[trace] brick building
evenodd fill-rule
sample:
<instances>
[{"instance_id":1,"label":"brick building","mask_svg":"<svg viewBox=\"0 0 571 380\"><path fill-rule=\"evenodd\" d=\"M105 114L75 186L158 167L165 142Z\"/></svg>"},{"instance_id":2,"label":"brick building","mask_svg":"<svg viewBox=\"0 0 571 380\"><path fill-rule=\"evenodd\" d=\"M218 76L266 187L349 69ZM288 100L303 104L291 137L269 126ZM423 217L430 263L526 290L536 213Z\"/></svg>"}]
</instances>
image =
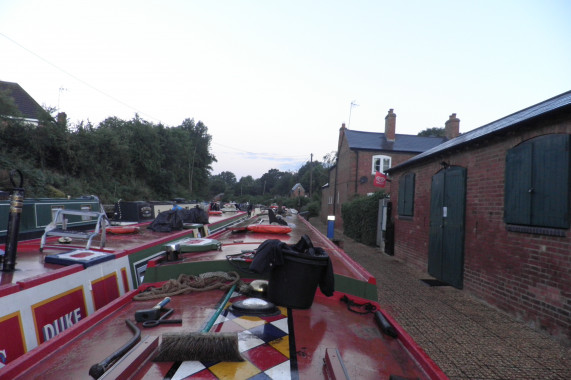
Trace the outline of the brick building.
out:
<instances>
[{"instance_id":1,"label":"brick building","mask_svg":"<svg viewBox=\"0 0 571 380\"><path fill-rule=\"evenodd\" d=\"M339 131L337 158L336 164L330 168L328 184L323 187L320 217L325 221L329 215L335 215L337 227L342 226L341 205L345 202L349 201L356 195L365 195L381 189L373 185L376 171L383 173L390 168L403 162L416 155L441 144L451 138L458 136L460 120L453 113L445 125L446 137L426 137L414 135L396 134L396 115L391 108L385 118L385 133L356 131L347 129L344 123Z\"/></svg>"},{"instance_id":2,"label":"brick building","mask_svg":"<svg viewBox=\"0 0 571 380\"><path fill-rule=\"evenodd\" d=\"M290 198L305 197L305 190L301 184L299 183L298 183L294 185L290 191Z\"/></svg>"},{"instance_id":3,"label":"brick building","mask_svg":"<svg viewBox=\"0 0 571 380\"><path fill-rule=\"evenodd\" d=\"M392 180L390 187L395 233L394 255L412 266L428 272L432 277L469 292L491 304L539 328L546 330L568 344L571 340L571 201L571 95L570 91L461 135L389 169Z\"/></svg>"}]
</instances>

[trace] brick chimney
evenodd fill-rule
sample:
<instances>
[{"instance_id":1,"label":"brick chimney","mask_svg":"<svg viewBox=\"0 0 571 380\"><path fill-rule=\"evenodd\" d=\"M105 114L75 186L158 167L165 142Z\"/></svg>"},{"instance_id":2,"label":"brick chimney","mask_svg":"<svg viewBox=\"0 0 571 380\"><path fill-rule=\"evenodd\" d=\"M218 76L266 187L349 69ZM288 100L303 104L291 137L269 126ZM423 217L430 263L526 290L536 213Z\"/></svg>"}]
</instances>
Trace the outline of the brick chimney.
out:
<instances>
[{"instance_id":1,"label":"brick chimney","mask_svg":"<svg viewBox=\"0 0 571 380\"><path fill-rule=\"evenodd\" d=\"M57 123L61 125L65 126L67 121L67 116L65 112L61 112L57 114Z\"/></svg>"},{"instance_id":2,"label":"brick chimney","mask_svg":"<svg viewBox=\"0 0 571 380\"><path fill-rule=\"evenodd\" d=\"M396 115L393 111L393 109L389 109L387 116L385 118L385 136L388 142L389 141L395 141L396 116Z\"/></svg>"},{"instance_id":3,"label":"brick chimney","mask_svg":"<svg viewBox=\"0 0 571 380\"><path fill-rule=\"evenodd\" d=\"M342 125L340 129L339 130L338 147L338 151L340 150L341 146L345 133L346 128L345 123L342 123Z\"/></svg>"},{"instance_id":4,"label":"brick chimney","mask_svg":"<svg viewBox=\"0 0 571 380\"><path fill-rule=\"evenodd\" d=\"M445 136L447 140L449 140L459 136L460 135L459 130L460 119L456 118L456 113L454 113L449 116L449 121L448 119L445 123Z\"/></svg>"}]
</instances>

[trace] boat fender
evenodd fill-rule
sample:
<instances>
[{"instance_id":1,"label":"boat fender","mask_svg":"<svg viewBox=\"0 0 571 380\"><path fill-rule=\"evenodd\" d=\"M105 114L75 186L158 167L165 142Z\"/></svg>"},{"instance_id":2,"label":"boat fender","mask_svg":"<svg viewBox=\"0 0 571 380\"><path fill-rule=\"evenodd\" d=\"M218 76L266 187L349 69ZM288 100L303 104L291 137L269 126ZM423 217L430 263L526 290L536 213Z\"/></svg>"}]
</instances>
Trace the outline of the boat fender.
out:
<instances>
[{"instance_id":1,"label":"boat fender","mask_svg":"<svg viewBox=\"0 0 571 380\"><path fill-rule=\"evenodd\" d=\"M390 336L394 338L398 338L398 333L397 331L394 327L385 317L378 309L374 313L374 317L375 321L383 333Z\"/></svg>"}]
</instances>

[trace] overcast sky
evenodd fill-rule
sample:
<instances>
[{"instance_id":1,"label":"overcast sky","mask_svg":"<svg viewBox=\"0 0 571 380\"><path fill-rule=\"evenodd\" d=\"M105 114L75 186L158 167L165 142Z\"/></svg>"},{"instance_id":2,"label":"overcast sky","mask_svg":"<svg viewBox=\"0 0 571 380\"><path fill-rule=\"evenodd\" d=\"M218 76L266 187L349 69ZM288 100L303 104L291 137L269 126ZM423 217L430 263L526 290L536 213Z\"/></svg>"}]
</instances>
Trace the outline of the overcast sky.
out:
<instances>
[{"instance_id":1,"label":"overcast sky","mask_svg":"<svg viewBox=\"0 0 571 380\"><path fill-rule=\"evenodd\" d=\"M176 127L186 118L204 122L213 138L212 152L218 159L212 174L230 170L239 178L248 174L258 178L270 169L296 170L311 158L318 160L337 148L338 130L344 122L352 130L384 132L384 118L391 107L397 115L396 134L416 134L425 128L442 127L451 113L458 113L461 133L469 131L571 89L571 0L382 1L240 0L231 1L117 0L0 0L0 80L19 83L38 103L67 113L72 124L88 120L95 124L112 115L129 121L137 112L144 120Z\"/></svg>"}]
</instances>

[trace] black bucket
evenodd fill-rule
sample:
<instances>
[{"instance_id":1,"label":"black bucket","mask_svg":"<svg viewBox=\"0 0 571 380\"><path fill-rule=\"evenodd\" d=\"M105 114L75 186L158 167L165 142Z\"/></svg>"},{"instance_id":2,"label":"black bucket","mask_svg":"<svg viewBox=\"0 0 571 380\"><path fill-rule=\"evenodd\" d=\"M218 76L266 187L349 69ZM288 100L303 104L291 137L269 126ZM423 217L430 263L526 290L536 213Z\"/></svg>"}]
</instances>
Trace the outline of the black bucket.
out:
<instances>
[{"instance_id":1,"label":"black bucket","mask_svg":"<svg viewBox=\"0 0 571 380\"><path fill-rule=\"evenodd\" d=\"M301 253L283 251L284 265L274 265L271 270L268 286L268 300L277 305L297 309L305 309L310 308L313 302L316 290L320 280L324 274L329 262L329 258L327 254L317 256Z\"/></svg>"}]
</instances>

